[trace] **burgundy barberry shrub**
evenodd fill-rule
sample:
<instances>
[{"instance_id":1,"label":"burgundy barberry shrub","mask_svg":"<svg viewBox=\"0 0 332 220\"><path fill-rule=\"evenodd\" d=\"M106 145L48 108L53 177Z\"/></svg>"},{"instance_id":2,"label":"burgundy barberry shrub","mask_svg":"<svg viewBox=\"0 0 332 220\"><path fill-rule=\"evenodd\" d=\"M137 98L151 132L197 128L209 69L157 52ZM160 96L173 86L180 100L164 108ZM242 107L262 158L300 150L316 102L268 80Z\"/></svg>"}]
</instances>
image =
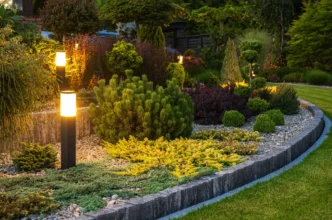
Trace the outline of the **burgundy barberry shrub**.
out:
<instances>
[{"instance_id":1,"label":"burgundy barberry shrub","mask_svg":"<svg viewBox=\"0 0 332 220\"><path fill-rule=\"evenodd\" d=\"M234 110L238 111L244 115L246 119L251 117L251 113L246 106L247 99L241 97L233 93L226 88L196 88L192 89L188 89L182 90L192 97L192 100L194 104L194 119L195 123L206 125L209 124L221 124L223 115L224 115L225 111Z\"/></svg>"}]
</instances>

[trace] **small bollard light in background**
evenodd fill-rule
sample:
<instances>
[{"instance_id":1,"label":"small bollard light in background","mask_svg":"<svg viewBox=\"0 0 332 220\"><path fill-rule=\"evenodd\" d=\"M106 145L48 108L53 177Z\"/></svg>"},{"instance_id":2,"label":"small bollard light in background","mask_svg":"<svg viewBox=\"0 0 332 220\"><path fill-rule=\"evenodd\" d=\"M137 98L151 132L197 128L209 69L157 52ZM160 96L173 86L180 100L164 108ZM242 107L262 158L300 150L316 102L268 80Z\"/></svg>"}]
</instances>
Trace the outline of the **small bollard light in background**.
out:
<instances>
[{"instance_id":1,"label":"small bollard light in background","mask_svg":"<svg viewBox=\"0 0 332 220\"><path fill-rule=\"evenodd\" d=\"M60 104L61 126L61 169L65 169L76 166L76 95L75 91L60 91Z\"/></svg>"},{"instance_id":2,"label":"small bollard light in background","mask_svg":"<svg viewBox=\"0 0 332 220\"><path fill-rule=\"evenodd\" d=\"M66 57L66 53L64 52L56 52L56 61L55 59L56 66L56 70L57 78L59 82L60 88L60 90L65 90L69 89L68 81L66 80L65 75Z\"/></svg>"},{"instance_id":3,"label":"small bollard light in background","mask_svg":"<svg viewBox=\"0 0 332 220\"><path fill-rule=\"evenodd\" d=\"M178 57L179 61L178 62L179 64L183 64L183 56L181 55L179 56Z\"/></svg>"}]
</instances>

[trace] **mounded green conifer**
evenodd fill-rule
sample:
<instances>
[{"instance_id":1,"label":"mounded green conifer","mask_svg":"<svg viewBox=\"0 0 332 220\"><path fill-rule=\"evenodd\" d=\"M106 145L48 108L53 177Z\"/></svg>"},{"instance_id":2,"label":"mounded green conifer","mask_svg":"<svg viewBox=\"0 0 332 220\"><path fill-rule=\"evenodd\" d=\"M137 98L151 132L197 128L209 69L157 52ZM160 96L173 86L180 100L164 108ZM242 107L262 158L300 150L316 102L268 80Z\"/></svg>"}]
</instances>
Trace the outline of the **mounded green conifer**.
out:
<instances>
[{"instance_id":1,"label":"mounded green conifer","mask_svg":"<svg viewBox=\"0 0 332 220\"><path fill-rule=\"evenodd\" d=\"M230 39L229 39L226 46L225 57L223 63L222 73L221 77L222 79L222 83L233 83L243 81L240 70L238 57L236 51L236 46L234 42Z\"/></svg>"},{"instance_id":2,"label":"mounded green conifer","mask_svg":"<svg viewBox=\"0 0 332 220\"><path fill-rule=\"evenodd\" d=\"M132 71L126 71L127 79L118 84L118 76L114 74L108 85L105 85L105 80L99 80L99 86L94 88L97 97L98 105L90 104L89 114L93 117L94 129L96 133L102 140L114 143L123 138L127 138L131 135L141 140L145 138L154 139L163 136L167 139L173 139L179 137L189 137L192 131L193 111L193 105L190 97L181 92L175 81L167 81L167 85L165 88L158 86L154 89L152 82L148 81L147 77L143 74L142 78L138 77L132 77Z\"/></svg>"},{"instance_id":3,"label":"mounded green conifer","mask_svg":"<svg viewBox=\"0 0 332 220\"><path fill-rule=\"evenodd\" d=\"M140 29L139 30L139 37L141 42L147 41L154 47L158 48L162 48L164 49L166 44L165 41L165 37L161 26L157 26L141 25Z\"/></svg>"}]
</instances>

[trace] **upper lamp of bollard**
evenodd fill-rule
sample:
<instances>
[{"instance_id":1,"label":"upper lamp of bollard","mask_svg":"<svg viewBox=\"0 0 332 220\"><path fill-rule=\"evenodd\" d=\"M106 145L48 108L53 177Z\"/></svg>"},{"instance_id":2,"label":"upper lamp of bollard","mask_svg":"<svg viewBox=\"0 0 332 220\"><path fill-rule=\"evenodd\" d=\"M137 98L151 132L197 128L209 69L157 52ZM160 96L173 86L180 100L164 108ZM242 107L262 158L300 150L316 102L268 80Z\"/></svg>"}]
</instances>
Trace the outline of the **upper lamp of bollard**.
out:
<instances>
[{"instance_id":1,"label":"upper lamp of bollard","mask_svg":"<svg viewBox=\"0 0 332 220\"><path fill-rule=\"evenodd\" d=\"M56 61L55 59L56 66L61 67L67 66L66 65L66 53L64 52L56 52Z\"/></svg>"}]
</instances>

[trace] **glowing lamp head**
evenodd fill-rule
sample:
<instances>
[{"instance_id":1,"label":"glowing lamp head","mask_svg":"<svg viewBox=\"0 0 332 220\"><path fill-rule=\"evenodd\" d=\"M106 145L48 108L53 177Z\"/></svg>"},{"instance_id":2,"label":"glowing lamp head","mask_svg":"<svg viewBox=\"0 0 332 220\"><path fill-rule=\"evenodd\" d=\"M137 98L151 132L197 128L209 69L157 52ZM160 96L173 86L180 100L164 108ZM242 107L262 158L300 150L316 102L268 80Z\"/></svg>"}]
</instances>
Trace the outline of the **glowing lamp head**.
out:
<instances>
[{"instance_id":1,"label":"glowing lamp head","mask_svg":"<svg viewBox=\"0 0 332 220\"><path fill-rule=\"evenodd\" d=\"M56 66L63 67L66 65L66 53L64 52L56 52Z\"/></svg>"},{"instance_id":2,"label":"glowing lamp head","mask_svg":"<svg viewBox=\"0 0 332 220\"><path fill-rule=\"evenodd\" d=\"M182 64L183 64L183 56L181 54L179 57L178 55L179 62L177 63Z\"/></svg>"},{"instance_id":3,"label":"glowing lamp head","mask_svg":"<svg viewBox=\"0 0 332 220\"><path fill-rule=\"evenodd\" d=\"M73 91L61 91L60 96L60 115L66 117L72 117L76 116L76 93Z\"/></svg>"}]
</instances>

